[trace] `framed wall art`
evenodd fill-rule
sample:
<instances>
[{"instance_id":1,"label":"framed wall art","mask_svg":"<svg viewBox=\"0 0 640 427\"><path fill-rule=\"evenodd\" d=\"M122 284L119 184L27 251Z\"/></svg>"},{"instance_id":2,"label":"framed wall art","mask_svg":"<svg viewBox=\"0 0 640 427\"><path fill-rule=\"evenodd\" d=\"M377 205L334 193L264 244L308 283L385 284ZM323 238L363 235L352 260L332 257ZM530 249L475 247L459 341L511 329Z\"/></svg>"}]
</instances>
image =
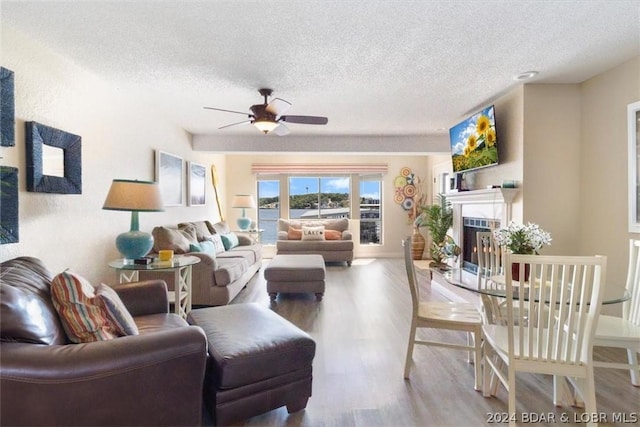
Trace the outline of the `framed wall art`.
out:
<instances>
[{"instance_id":1,"label":"framed wall art","mask_svg":"<svg viewBox=\"0 0 640 427\"><path fill-rule=\"evenodd\" d=\"M640 101L628 105L628 176L629 220L629 232L634 233L640 233L640 172L639 168L640 158Z\"/></svg>"},{"instance_id":2,"label":"framed wall art","mask_svg":"<svg viewBox=\"0 0 640 427\"><path fill-rule=\"evenodd\" d=\"M182 206L183 202L183 179L184 175L183 158L158 150L156 152L156 180L159 185L163 199L164 206Z\"/></svg>"},{"instance_id":3,"label":"framed wall art","mask_svg":"<svg viewBox=\"0 0 640 427\"><path fill-rule=\"evenodd\" d=\"M189 193L188 202L189 206L201 206L205 205L205 186L206 170L204 166L193 162L188 162L188 195Z\"/></svg>"},{"instance_id":4,"label":"framed wall art","mask_svg":"<svg viewBox=\"0 0 640 427\"><path fill-rule=\"evenodd\" d=\"M0 244L18 243L19 239L19 204L18 177L18 169L13 167L4 166L0 166Z\"/></svg>"},{"instance_id":5,"label":"framed wall art","mask_svg":"<svg viewBox=\"0 0 640 427\"><path fill-rule=\"evenodd\" d=\"M82 137L35 122L26 122L26 150L27 172L27 191L64 194L82 194L82 189L81 138Z\"/></svg>"},{"instance_id":6,"label":"framed wall art","mask_svg":"<svg viewBox=\"0 0 640 427\"><path fill-rule=\"evenodd\" d=\"M14 72L0 66L0 146L15 146L15 111L14 88Z\"/></svg>"}]
</instances>

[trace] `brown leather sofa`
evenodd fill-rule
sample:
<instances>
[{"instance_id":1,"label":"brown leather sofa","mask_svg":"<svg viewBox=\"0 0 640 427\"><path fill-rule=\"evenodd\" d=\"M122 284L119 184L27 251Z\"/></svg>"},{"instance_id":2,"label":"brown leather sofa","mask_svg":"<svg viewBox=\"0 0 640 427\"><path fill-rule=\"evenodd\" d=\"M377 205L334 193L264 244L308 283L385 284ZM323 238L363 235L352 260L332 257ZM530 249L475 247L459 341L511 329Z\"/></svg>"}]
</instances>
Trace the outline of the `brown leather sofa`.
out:
<instances>
[{"instance_id":1,"label":"brown leather sofa","mask_svg":"<svg viewBox=\"0 0 640 427\"><path fill-rule=\"evenodd\" d=\"M126 426L175 426L200 425L202 414L202 393L207 351L206 338L201 328L189 325L181 318L168 312L166 285L163 281L150 281L126 284L114 287L134 319L140 334L84 344L70 344L50 299L51 274L39 259L28 257L20 257L0 263L0 425L5 426Z\"/></svg>"}]
</instances>

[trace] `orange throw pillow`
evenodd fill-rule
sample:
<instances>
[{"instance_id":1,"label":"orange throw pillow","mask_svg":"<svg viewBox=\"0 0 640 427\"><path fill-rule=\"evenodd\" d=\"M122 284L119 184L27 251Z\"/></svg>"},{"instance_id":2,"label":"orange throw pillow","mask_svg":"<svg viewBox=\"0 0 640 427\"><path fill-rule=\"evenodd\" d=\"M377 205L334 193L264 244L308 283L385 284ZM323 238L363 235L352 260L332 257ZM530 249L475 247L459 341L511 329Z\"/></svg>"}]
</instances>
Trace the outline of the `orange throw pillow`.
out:
<instances>
[{"instance_id":1,"label":"orange throw pillow","mask_svg":"<svg viewBox=\"0 0 640 427\"><path fill-rule=\"evenodd\" d=\"M288 240L301 240L302 238L302 230L291 227L289 227L288 232L288 237L287 235Z\"/></svg>"},{"instance_id":2,"label":"orange throw pillow","mask_svg":"<svg viewBox=\"0 0 640 427\"><path fill-rule=\"evenodd\" d=\"M342 232L341 232L337 230L325 230L325 239L328 240L341 240Z\"/></svg>"}]
</instances>

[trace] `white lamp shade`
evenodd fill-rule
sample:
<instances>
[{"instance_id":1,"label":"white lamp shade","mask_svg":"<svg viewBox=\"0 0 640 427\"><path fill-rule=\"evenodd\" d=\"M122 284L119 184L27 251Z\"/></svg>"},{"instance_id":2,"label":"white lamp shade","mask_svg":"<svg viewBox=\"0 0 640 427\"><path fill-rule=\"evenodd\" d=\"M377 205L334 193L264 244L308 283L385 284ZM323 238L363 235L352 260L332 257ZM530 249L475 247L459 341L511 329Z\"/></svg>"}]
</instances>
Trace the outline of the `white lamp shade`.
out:
<instances>
[{"instance_id":1,"label":"white lamp shade","mask_svg":"<svg viewBox=\"0 0 640 427\"><path fill-rule=\"evenodd\" d=\"M252 195L237 194L233 197L232 202L232 208L256 208L256 204L254 199Z\"/></svg>"},{"instance_id":2,"label":"white lamp shade","mask_svg":"<svg viewBox=\"0 0 640 427\"><path fill-rule=\"evenodd\" d=\"M118 210L127 211L146 212L163 211L164 207L158 183L149 181L126 180L114 179L111 186L102 209L111 210Z\"/></svg>"},{"instance_id":3,"label":"white lamp shade","mask_svg":"<svg viewBox=\"0 0 640 427\"><path fill-rule=\"evenodd\" d=\"M261 120L258 119L254 120L253 125L265 134L270 132L276 128L279 124L276 122L272 120Z\"/></svg>"}]
</instances>

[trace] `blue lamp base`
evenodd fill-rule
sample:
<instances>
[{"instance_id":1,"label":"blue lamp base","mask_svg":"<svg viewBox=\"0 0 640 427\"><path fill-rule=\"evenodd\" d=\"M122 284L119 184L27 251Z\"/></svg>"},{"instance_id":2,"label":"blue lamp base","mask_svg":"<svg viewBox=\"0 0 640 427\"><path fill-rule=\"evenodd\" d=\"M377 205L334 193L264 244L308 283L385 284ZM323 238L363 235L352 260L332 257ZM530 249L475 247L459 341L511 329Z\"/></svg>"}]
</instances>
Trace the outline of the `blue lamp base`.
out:
<instances>
[{"instance_id":1,"label":"blue lamp base","mask_svg":"<svg viewBox=\"0 0 640 427\"><path fill-rule=\"evenodd\" d=\"M117 236L116 241L116 247L125 259L135 259L143 257L149 253L153 246L154 241L152 235L146 232L138 231L128 231Z\"/></svg>"},{"instance_id":2,"label":"blue lamp base","mask_svg":"<svg viewBox=\"0 0 640 427\"><path fill-rule=\"evenodd\" d=\"M248 230L250 227L251 223L251 219L247 217L242 217L237 219L237 224L240 229L244 231Z\"/></svg>"}]
</instances>

